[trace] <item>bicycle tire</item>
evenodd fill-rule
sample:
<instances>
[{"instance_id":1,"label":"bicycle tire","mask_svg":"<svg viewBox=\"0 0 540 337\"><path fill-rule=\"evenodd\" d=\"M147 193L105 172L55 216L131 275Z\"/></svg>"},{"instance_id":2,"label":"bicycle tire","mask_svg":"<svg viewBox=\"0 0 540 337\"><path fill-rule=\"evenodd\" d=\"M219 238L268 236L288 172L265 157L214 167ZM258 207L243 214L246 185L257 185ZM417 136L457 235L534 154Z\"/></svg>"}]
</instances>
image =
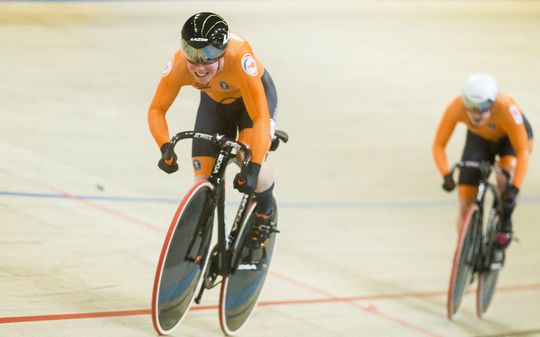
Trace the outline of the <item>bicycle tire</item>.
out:
<instances>
[{"instance_id":1,"label":"bicycle tire","mask_svg":"<svg viewBox=\"0 0 540 337\"><path fill-rule=\"evenodd\" d=\"M152 319L155 330L162 335L170 333L180 324L191 306L194 298L202 280L201 276L206 266L207 259L211 238L212 222L208 226L209 233L203 238L197 238L196 232L205 208L212 195L214 187L207 181L201 181L190 190L183 199L178 208L172 221L163 244L155 276L152 298ZM192 251L202 246L201 257L196 261L187 261L188 249L195 239ZM208 220L213 222L213 213Z\"/></svg>"},{"instance_id":2,"label":"bicycle tire","mask_svg":"<svg viewBox=\"0 0 540 337\"><path fill-rule=\"evenodd\" d=\"M487 223L485 248L486 256L484 270L479 275L478 280L476 306L477 317L481 318L488 308L494 296L500 269L492 269L492 259L494 252L494 248L495 236L499 225L500 227L499 217L494 213L493 214ZM494 210L491 212L497 212Z\"/></svg>"},{"instance_id":3,"label":"bicycle tire","mask_svg":"<svg viewBox=\"0 0 540 337\"><path fill-rule=\"evenodd\" d=\"M264 249L266 254L266 258L265 263L260 263L255 271L250 269L248 264L239 264L230 274L223 278L221 289L219 307L220 325L223 332L226 336L231 336L239 332L248 320L257 304L268 272L272 256L274 251L276 238L276 233L271 233L269 240ZM251 202L248 207L245 219L233 247L233 251L239 252L243 257L248 256L250 250L244 244L250 224L254 219L254 210L257 202ZM277 225L277 208L274 200L274 212L272 221ZM236 260L233 253L232 261ZM241 266L248 266L247 269Z\"/></svg>"},{"instance_id":4,"label":"bicycle tire","mask_svg":"<svg viewBox=\"0 0 540 337\"><path fill-rule=\"evenodd\" d=\"M462 299L471 281L474 270L474 263L473 259L474 251L474 235L473 231L478 224L479 216L479 207L475 204L470 206L466 213L465 219L460 232L456 249L454 255L450 280L447 298L447 315L449 320L452 320L458 309Z\"/></svg>"}]
</instances>

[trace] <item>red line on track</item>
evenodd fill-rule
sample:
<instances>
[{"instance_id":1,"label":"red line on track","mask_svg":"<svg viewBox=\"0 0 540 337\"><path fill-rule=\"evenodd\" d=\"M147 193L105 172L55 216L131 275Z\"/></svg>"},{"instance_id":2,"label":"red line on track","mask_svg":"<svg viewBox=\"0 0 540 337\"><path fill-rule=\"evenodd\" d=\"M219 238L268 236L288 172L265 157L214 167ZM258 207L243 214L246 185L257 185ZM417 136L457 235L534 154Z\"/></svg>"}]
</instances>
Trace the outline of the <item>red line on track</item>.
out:
<instances>
[{"instance_id":1,"label":"red line on track","mask_svg":"<svg viewBox=\"0 0 540 337\"><path fill-rule=\"evenodd\" d=\"M11 323L31 322L44 321L64 320L75 319L95 318L116 317L120 317L129 316L150 314L150 309L141 309L139 310L129 310L121 311L101 312L81 313L67 314L61 314L47 315L31 316L9 317L0 318L0 324Z\"/></svg>"},{"instance_id":2,"label":"red line on track","mask_svg":"<svg viewBox=\"0 0 540 337\"><path fill-rule=\"evenodd\" d=\"M281 274L273 272L272 275L282 279L288 282L318 293L330 296L329 302L346 302L351 306L363 312L377 316L396 323L402 326L416 331L424 335L432 337L441 337L441 336L431 331L403 320L380 312L375 305L361 306L354 301L393 298L400 297L404 297L404 294L409 295L410 293L376 295L341 298L337 297L337 296L326 291L303 282L293 279ZM433 296L433 294L439 295L440 293L445 294L445 292L437 292L435 293L428 293L424 296Z\"/></svg>"},{"instance_id":3,"label":"red line on track","mask_svg":"<svg viewBox=\"0 0 540 337\"><path fill-rule=\"evenodd\" d=\"M149 223L131 217L109 208L92 202L84 199L80 197L47 185L44 185L50 190L56 192L70 199L75 200L86 205L91 207L97 209L121 219L129 221L129 222L141 225L146 228L160 233L164 233L166 229L158 227Z\"/></svg>"},{"instance_id":4,"label":"red line on track","mask_svg":"<svg viewBox=\"0 0 540 337\"><path fill-rule=\"evenodd\" d=\"M433 297L446 295L446 291L432 291L430 292L407 292L391 294L368 295L362 296L321 298L311 299L285 300L280 300L259 302L259 306L299 305L304 304L333 303L338 303L340 302L353 304L359 309L365 312L373 313L391 320L404 324L410 324L399 319L384 314L377 311L376 307L372 305L362 306L354 302L394 299L410 297ZM120 317L151 314L149 309L140 309L136 310L131 310L65 314L42 315L10 317L0 317L0 324L46 321L97 318ZM540 288L540 284L531 284L527 285L504 286L497 289L498 292L510 292L536 290ZM217 305L207 305L205 306L197 306L190 309L192 311L214 310L218 309ZM422 330L425 329L415 327Z\"/></svg>"}]
</instances>

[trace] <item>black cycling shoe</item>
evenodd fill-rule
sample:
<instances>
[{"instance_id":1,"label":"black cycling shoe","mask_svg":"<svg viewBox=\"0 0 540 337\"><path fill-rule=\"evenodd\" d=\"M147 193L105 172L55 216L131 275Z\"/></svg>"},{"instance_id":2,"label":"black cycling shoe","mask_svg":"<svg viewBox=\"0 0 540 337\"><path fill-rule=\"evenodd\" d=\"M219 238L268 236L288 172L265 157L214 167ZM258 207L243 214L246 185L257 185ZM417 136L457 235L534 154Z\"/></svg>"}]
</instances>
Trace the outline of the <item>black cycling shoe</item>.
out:
<instances>
[{"instance_id":1,"label":"black cycling shoe","mask_svg":"<svg viewBox=\"0 0 540 337\"><path fill-rule=\"evenodd\" d=\"M495 235L495 243L498 248L502 249L506 249L509 245L512 240L512 233L510 232L497 232Z\"/></svg>"},{"instance_id":2,"label":"black cycling shoe","mask_svg":"<svg viewBox=\"0 0 540 337\"><path fill-rule=\"evenodd\" d=\"M263 247L267 242L271 234L275 232L279 232L275 227L272 214L263 214L255 213L255 219L249 229L250 231L247 237L247 247L251 249L257 249Z\"/></svg>"}]
</instances>

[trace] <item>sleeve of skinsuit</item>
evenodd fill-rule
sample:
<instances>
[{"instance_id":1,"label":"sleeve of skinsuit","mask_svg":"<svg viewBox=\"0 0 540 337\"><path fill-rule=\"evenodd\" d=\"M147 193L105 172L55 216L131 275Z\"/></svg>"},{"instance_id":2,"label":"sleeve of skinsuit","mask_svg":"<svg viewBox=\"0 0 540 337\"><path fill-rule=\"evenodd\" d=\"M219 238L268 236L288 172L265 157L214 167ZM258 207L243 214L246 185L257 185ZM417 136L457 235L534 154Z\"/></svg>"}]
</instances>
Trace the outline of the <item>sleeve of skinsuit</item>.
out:
<instances>
[{"instance_id":1,"label":"sleeve of skinsuit","mask_svg":"<svg viewBox=\"0 0 540 337\"><path fill-rule=\"evenodd\" d=\"M261 78L263 70L262 66L258 65L249 44L245 43L242 48L237 58L238 71L240 78L240 88L242 97L248 113L253 123L251 138L248 145L250 146L252 153L252 161L258 164L262 163L269 149L271 141L270 136L270 116L264 87Z\"/></svg>"},{"instance_id":2,"label":"sleeve of skinsuit","mask_svg":"<svg viewBox=\"0 0 540 337\"><path fill-rule=\"evenodd\" d=\"M519 108L514 102L510 100L508 106L504 111L505 120L504 121L505 129L512 145L516 153L517 162L514 174L513 183L516 187L520 188L528 167L529 153L529 143L527 133L526 131L522 114Z\"/></svg>"},{"instance_id":3,"label":"sleeve of skinsuit","mask_svg":"<svg viewBox=\"0 0 540 337\"><path fill-rule=\"evenodd\" d=\"M449 173L450 171L445 150L447 143L452 134L459 119L459 114L461 102L461 98L458 96L448 105L440 122L437 130L432 149L435 162L439 171L443 176Z\"/></svg>"},{"instance_id":4,"label":"sleeve of skinsuit","mask_svg":"<svg viewBox=\"0 0 540 337\"><path fill-rule=\"evenodd\" d=\"M181 67L178 53L174 56L173 56L165 68L162 76L148 111L148 124L153 137L159 147L170 141L170 137L167 122L165 116L166 113L174 101L179 92L182 85L181 76Z\"/></svg>"}]
</instances>

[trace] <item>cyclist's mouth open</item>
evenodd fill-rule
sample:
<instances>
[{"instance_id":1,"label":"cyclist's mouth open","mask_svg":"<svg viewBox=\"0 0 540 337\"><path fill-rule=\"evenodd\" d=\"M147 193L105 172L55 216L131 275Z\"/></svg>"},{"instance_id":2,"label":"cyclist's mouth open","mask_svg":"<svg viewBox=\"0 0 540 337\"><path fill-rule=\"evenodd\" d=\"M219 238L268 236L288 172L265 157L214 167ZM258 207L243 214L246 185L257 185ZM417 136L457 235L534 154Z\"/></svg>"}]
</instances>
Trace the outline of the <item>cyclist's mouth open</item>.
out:
<instances>
[{"instance_id":1,"label":"cyclist's mouth open","mask_svg":"<svg viewBox=\"0 0 540 337\"><path fill-rule=\"evenodd\" d=\"M209 73L210 72L195 72L195 74L198 78L202 78L206 77Z\"/></svg>"}]
</instances>

